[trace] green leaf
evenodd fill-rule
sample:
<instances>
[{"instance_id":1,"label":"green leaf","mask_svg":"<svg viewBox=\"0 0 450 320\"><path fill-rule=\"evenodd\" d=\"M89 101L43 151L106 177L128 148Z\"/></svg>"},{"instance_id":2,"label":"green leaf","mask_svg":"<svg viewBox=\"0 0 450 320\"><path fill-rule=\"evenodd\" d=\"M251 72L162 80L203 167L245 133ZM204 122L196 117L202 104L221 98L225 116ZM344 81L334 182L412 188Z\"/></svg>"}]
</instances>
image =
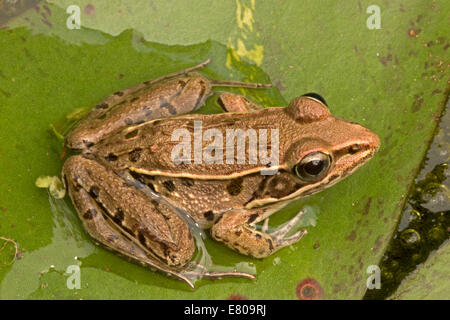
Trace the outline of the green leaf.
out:
<instances>
[{"instance_id":1,"label":"green leaf","mask_svg":"<svg viewBox=\"0 0 450 320\"><path fill-rule=\"evenodd\" d=\"M312 280L322 299L360 299L366 290L367 266L378 264L395 229L405 196L421 163L446 99L448 58L447 21L450 6L444 1L380 1L381 29L367 29L369 1L206 1L94 1L55 0L42 3L8 22L7 27L0 29L0 113L0 236L17 242L21 255L12 265L0 267L0 298L50 298L225 299L235 294L253 299L297 299L297 286ZM373 160L344 181L318 194L290 204L287 208L271 217L271 226L282 224L304 207L308 208L308 234L298 243L260 261L242 256L213 241L207 241L206 246L215 264L228 266L243 262L255 264L257 272L257 281L241 279L201 280L193 291L183 283L128 262L110 252L95 246L84 230L68 198L55 201L33 184L40 175L59 176L64 152L49 125L54 124L56 132L66 133L68 128L66 116L82 107L93 106L110 93L165 74L198 64L208 58L213 62L201 72L213 78L271 83L277 86L271 90L235 90L266 106L286 105L291 99L307 92L316 92L325 97L333 114L368 127L381 137L381 149ZM81 266L81 290L68 290L66 268L73 264ZM68 5L80 5L82 29L67 29ZM201 112L219 112L218 106L211 100Z\"/></svg>"}]
</instances>

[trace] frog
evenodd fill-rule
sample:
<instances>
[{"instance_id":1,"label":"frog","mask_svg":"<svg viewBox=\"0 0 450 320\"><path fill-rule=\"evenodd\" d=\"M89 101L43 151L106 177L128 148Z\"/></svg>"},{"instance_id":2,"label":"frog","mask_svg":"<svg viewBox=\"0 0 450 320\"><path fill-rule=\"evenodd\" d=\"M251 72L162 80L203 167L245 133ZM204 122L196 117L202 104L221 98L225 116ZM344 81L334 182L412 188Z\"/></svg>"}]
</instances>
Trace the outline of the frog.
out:
<instances>
[{"instance_id":1,"label":"frog","mask_svg":"<svg viewBox=\"0 0 450 320\"><path fill-rule=\"evenodd\" d=\"M86 117L79 122L65 138L67 148L78 151L63 163L62 179L85 230L99 244L128 259L186 282L190 287L195 288L193 278L199 276L213 278L233 276L255 279L253 274L234 270L225 272L209 271L192 260L196 249L193 224L202 230L208 230L212 239L241 254L257 259L263 259L288 246L295 244L307 233L307 229L293 230L305 211L301 210L286 223L274 229L269 228L269 217L293 201L316 193L335 184L351 174L374 156L380 145L379 136L362 125L333 116L324 98L314 92L293 98L286 107L263 107L242 95L225 91L214 91L216 87L228 87L271 88L270 84L251 83L210 79L197 71L209 64L208 60L199 65L166 75L111 94L94 107ZM250 161L250 142L246 140L243 158L237 159L236 154L227 161L207 163L193 160L194 156L185 154L183 161L174 158L174 148L181 146L180 137L174 138L174 131L181 129L195 136L195 127L197 123L226 137L227 130L271 130L278 135L266 137L267 152L277 156L275 161L262 158ZM194 113L213 95L223 112L216 114ZM204 139L197 146L203 153L210 145L211 139ZM213 150L226 152L231 148L222 144Z\"/></svg>"}]
</instances>

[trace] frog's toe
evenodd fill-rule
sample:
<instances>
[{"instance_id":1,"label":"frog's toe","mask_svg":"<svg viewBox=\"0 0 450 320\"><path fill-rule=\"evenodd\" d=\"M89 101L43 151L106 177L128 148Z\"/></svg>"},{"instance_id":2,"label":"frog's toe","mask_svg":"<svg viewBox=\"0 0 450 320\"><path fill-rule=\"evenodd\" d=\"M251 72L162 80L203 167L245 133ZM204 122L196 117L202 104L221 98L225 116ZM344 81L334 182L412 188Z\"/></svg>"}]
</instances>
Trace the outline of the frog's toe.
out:
<instances>
[{"instance_id":1,"label":"frog's toe","mask_svg":"<svg viewBox=\"0 0 450 320\"><path fill-rule=\"evenodd\" d=\"M216 279L226 277L241 277L251 279L256 279L255 275L250 273L242 272L236 270L226 271L208 271L206 267L201 264L195 262L191 262L188 268L181 273L182 275L191 280L196 279L203 278Z\"/></svg>"},{"instance_id":2,"label":"frog's toe","mask_svg":"<svg viewBox=\"0 0 450 320\"><path fill-rule=\"evenodd\" d=\"M279 236L274 237L272 236L274 239L274 245L280 248L290 245L297 242L306 234L307 234L307 230L301 230L290 236L286 238L285 239L282 235L281 237Z\"/></svg>"},{"instance_id":3,"label":"frog's toe","mask_svg":"<svg viewBox=\"0 0 450 320\"><path fill-rule=\"evenodd\" d=\"M305 212L304 210L299 211L296 216L280 227L275 231L270 234L274 238L278 238L280 239L284 238L287 233L292 230L292 229L297 223L301 218Z\"/></svg>"}]
</instances>

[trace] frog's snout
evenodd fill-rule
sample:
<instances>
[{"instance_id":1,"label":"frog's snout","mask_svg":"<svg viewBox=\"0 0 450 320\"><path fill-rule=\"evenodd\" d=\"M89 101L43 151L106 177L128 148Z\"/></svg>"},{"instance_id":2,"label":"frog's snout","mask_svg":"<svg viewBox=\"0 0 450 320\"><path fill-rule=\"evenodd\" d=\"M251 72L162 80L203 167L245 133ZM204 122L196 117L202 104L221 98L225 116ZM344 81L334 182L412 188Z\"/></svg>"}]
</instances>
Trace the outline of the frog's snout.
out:
<instances>
[{"instance_id":1,"label":"frog's snout","mask_svg":"<svg viewBox=\"0 0 450 320\"><path fill-rule=\"evenodd\" d=\"M364 139L368 147L374 150L374 154L379 149L380 145L380 140L377 134L370 130L366 128L364 128L365 130Z\"/></svg>"}]
</instances>

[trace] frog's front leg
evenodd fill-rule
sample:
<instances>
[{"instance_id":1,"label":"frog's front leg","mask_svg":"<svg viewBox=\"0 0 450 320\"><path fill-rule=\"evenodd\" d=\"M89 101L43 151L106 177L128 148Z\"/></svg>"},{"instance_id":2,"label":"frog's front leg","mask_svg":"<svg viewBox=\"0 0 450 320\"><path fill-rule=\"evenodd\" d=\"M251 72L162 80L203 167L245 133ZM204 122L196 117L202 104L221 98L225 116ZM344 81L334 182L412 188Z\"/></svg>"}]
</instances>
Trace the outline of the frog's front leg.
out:
<instances>
[{"instance_id":1,"label":"frog's front leg","mask_svg":"<svg viewBox=\"0 0 450 320\"><path fill-rule=\"evenodd\" d=\"M307 231L301 230L288 237L285 236L294 226L301 217L304 212L301 211L293 218L284 225L271 233L267 232L267 224L265 223L261 231L258 230L253 226L257 223L264 220L267 222L268 216L274 212L263 208L258 208L254 209L236 209L226 213L215 223L211 230L212 237L218 241L243 254L258 258L263 258L286 246L290 245L300 240Z\"/></svg>"}]
</instances>

